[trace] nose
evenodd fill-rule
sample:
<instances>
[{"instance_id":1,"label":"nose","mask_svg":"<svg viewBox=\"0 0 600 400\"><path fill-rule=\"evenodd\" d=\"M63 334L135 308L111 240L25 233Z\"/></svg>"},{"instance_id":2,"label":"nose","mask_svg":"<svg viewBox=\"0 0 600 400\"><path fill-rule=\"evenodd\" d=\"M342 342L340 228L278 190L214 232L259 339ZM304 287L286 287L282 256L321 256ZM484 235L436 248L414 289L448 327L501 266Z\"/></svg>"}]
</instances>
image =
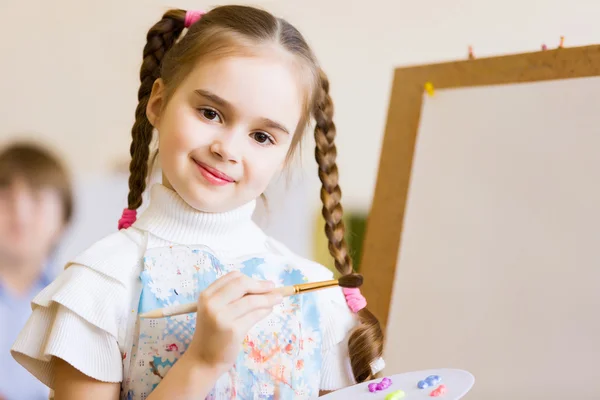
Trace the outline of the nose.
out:
<instances>
[{"instance_id":1,"label":"nose","mask_svg":"<svg viewBox=\"0 0 600 400\"><path fill-rule=\"evenodd\" d=\"M241 140L238 139L240 135L233 132L231 132L215 138L210 147L212 154L223 161L230 163L239 163L241 156Z\"/></svg>"}]
</instances>

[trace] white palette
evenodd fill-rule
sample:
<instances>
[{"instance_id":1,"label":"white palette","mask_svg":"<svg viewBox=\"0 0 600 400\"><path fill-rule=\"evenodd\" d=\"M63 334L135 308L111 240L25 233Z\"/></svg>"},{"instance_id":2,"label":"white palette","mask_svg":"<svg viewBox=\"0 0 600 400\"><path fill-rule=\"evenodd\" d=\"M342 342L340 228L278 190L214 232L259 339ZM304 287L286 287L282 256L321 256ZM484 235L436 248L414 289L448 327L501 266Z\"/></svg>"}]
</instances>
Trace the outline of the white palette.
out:
<instances>
[{"instance_id":1,"label":"white palette","mask_svg":"<svg viewBox=\"0 0 600 400\"><path fill-rule=\"evenodd\" d=\"M380 382L382 378L366 382L333 392L320 398L327 400L379 400L384 399L387 394L397 390L402 390L406 393L402 400L423 400L427 399L454 400L462 399L472 387L475 381L473 375L466 371L455 369L432 369L430 370L418 371L399 374L388 376L392 381L392 385L386 390L373 393L369 392L368 388L368 384L374 382ZM430 375L436 375L440 376L441 380L440 384L445 384L447 391L442 397L430 397L430 392L438 386L425 389L420 389L416 386L418 382L428 377Z\"/></svg>"}]
</instances>

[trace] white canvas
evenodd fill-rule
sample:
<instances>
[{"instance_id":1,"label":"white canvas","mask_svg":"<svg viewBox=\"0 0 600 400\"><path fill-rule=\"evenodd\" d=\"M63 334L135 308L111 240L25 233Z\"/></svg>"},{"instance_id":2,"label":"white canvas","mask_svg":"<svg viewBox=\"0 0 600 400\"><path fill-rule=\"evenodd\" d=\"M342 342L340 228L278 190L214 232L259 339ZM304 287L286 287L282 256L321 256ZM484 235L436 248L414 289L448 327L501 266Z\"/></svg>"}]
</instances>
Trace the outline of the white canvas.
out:
<instances>
[{"instance_id":1,"label":"white canvas","mask_svg":"<svg viewBox=\"0 0 600 400\"><path fill-rule=\"evenodd\" d=\"M425 95L410 185L398 266L395 278L385 351L387 374L430 368L462 368L475 374L475 386L466 399L504 400L563 399L600 399L600 77L538 83L437 91L433 98Z\"/></svg>"}]
</instances>

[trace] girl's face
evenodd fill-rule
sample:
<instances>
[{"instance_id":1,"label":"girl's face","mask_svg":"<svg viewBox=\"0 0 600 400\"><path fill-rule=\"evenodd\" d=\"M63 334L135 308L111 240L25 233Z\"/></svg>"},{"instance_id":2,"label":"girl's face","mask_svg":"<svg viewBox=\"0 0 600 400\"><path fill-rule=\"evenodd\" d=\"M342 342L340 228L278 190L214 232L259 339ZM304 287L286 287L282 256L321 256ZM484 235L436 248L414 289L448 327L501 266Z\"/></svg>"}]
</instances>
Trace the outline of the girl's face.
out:
<instances>
[{"instance_id":1,"label":"girl's face","mask_svg":"<svg viewBox=\"0 0 600 400\"><path fill-rule=\"evenodd\" d=\"M147 110L149 120L159 133L159 152L164 184L174 190L192 207L205 212L221 212L231 210L259 197L265 190L273 177L283 167L295 131L301 117L302 105L302 89L294 69L288 60L273 54L254 57L228 57L198 64L176 90L165 105L164 84L159 80L155 83Z\"/></svg>"}]
</instances>

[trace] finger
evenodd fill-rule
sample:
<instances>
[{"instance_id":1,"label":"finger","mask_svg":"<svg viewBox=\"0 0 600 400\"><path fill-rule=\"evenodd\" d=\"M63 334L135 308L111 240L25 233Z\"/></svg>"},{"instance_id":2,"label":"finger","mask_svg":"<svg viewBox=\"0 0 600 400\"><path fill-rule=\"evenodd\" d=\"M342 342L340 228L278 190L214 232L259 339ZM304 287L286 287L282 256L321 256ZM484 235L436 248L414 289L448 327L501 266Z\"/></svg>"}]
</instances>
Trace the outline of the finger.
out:
<instances>
[{"instance_id":1,"label":"finger","mask_svg":"<svg viewBox=\"0 0 600 400\"><path fill-rule=\"evenodd\" d=\"M261 294L270 292L274 287L274 283L269 281L261 281L250 278L244 275L233 278L216 291L213 297L214 304L218 307L223 307L241 298L247 294Z\"/></svg>"},{"instance_id":2,"label":"finger","mask_svg":"<svg viewBox=\"0 0 600 400\"><path fill-rule=\"evenodd\" d=\"M279 382L276 382L274 390L274 400L280 400L280 395Z\"/></svg>"},{"instance_id":3,"label":"finger","mask_svg":"<svg viewBox=\"0 0 600 400\"><path fill-rule=\"evenodd\" d=\"M283 298L280 293L274 292L263 294L249 294L231 303L227 308L226 312L234 318L234 319L239 318L248 313L262 309L268 310L272 312L274 306L282 302Z\"/></svg>"},{"instance_id":4,"label":"finger","mask_svg":"<svg viewBox=\"0 0 600 400\"><path fill-rule=\"evenodd\" d=\"M252 327L272 313L270 309L258 309L247 313L236 320L236 324L239 328L245 335Z\"/></svg>"},{"instance_id":5,"label":"finger","mask_svg":"<svg viewBox=\"0 0 600 400\"><path fill-rule=\"evenodd\" d=\"M224 277L219 278L206 288L203 293L206 297L210 297L216 293L219 290L226 285L231 281L244 275L239 271L232 271L223 276Z\"/></svg>"}]
</instances>

